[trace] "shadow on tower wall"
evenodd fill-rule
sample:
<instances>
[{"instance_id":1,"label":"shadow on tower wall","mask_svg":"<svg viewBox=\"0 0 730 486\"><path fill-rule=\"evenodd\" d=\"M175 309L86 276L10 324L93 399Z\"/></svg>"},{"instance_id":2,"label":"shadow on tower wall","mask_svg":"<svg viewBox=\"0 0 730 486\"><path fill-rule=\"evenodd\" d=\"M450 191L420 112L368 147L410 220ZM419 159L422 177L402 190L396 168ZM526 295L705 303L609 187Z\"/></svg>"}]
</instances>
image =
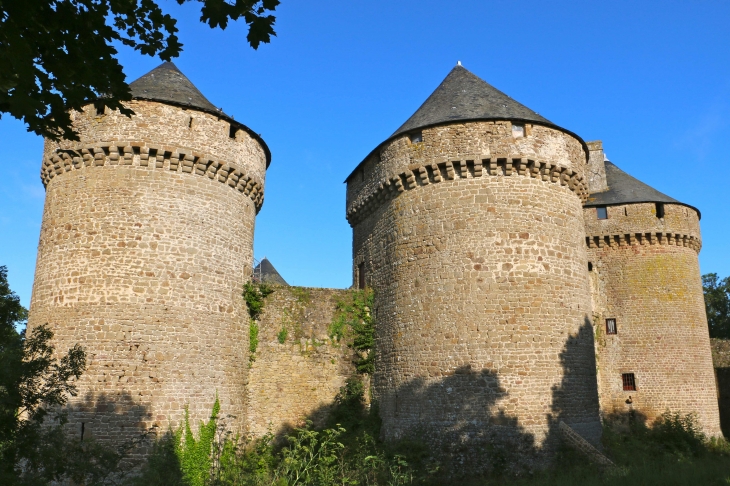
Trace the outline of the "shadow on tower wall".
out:
<instances>
[{"instance_id":1,"label":"shadow on tower wall","mask_svg":"<svg viewBox=\"0 0 730 486\"><path fill-rule=\"evenodd\" d=\"M420 443L444 470L457 474L518 473L547 466L557 452L560 434L558 428L559 421L564 421L596 446L600 446L601 428L599 414L593 328L587 318L576 334L569 335L559 356L563 374L561 382L552 388L551 403L541 422L547 423L547 435L539 442L526 419L524 424L512 411L516 401L501 383L498 372L489 368L475 369L468 365L457 368L452 374L437 379L415 378L400 386L382 398L378 405L381 416L390 418L388 428L381 429L381 437L392 444L404 441ZM309 417L319 417L326 407L335 418L339 411L328 406L314 411ZM292 430L288 423L277 432L280 437Z\"/></svg>"}]
</instances>

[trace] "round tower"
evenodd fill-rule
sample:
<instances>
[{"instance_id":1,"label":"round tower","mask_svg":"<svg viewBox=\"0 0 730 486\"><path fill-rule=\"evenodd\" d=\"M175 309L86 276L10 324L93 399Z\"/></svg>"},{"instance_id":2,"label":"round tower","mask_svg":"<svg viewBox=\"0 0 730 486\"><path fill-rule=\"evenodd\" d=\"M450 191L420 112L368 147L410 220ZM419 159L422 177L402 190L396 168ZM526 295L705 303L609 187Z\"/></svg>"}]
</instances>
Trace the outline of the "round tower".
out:
<instances>
[{"instance_id":1,"label":"round tower","mask_svg":"<svg viewBox=\"0 0 730 486\"><path fill-rule=\"evenodd\" d=\"M441 445L448 454L469 462L480 452L498 449L473 446L496 442L521 453L523 460L547 458L557 443L557 425L563 421L593 443L600 438L590 294L582 212L587 147L578 136L561 128L493 87L458 65L410 119L360 163L347 180L347 217L354 231L354 282L375 290L376 350L374 393L379 403L385 437L391 439L418 435Z\"/></svg>"},{"instance_id":2,"label":"round tower","mask_svg":"<svg viewBox=\"0 0 730 486\"><path fill-rule=\"evenodd\" d=\"M721 435L714 374L698 257L701 241L698 210L661 193L632 177L604 158L601 142L590 142L592 165L599 176L591 181L590 196L584 210L597 339L598 373L601 410L606 416L636 413L651 422L664 412L695 413L704 432L713 436Z\"/></svg>"},{"instance_id":3,"label":"round tower","mask_svg":"<svg viewBox=\"0 0 730 486\"><path fill-rule=\"evenodd\" d=\"M240 293L251 273L255 216L262 206L264 181L271 154L261 137L211 104L172 63L165 63L131 84L134 99L126 105L136 113L130 118L115 112L99 110L92 104L71 115L81 141L46 142L41 173L46 195L29 321L29 327L47 323L54 332L57 351L64 351L78 342L86 349L88 368L79 383L79 395L69 403L70 423L84 437L123 441L150 427L177 427L188 406L193 425L208 418L217 392L223 411L239 417L233 427L241 431L245 409L244 390L247 378L248 337L247 312Z\"/></svg>"}]
</instances>

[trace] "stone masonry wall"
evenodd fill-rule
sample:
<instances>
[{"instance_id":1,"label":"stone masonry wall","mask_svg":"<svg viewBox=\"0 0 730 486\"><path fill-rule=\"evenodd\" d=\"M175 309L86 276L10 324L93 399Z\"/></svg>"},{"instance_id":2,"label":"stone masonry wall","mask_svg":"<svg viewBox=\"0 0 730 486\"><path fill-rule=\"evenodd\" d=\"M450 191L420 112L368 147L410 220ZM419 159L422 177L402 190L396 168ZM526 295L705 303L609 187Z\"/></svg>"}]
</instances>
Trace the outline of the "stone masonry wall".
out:
<instances>
[{"instance_id":1,"label":"stone masonry wall","mask_svg":"<svg viewBox=\"0 0 730 486\"><path fill-rule=\"evenodd\" d=\"M247 311L241 295L243 283L250 277L255 215L261 204L266 161L262 149L253 150L247 140L241 139L242 150L225 150L233 143L222 130L211 130L203 123L190 129L177 123L184 113L204 120L209 115L150 102L134 102L135 117L76 115L83 142L46 143L43 171L46 194L29 322L31 327L47 322L54 332L57 349L62 352L78 342L88 351L88 368L79 383L79 396L69 401L71 427L84 425L85 436L120 441L137 436L143 430L155 425L162 431L179 423L188 404L193 424L208 418L217 391L223 408L241 417L233 426L243 431L248 355ZM223 166L205 158L206 170L197 165L202 153L220 156L260 178L260 192L251 190L252 185L241 186ZM159 153L147 149L151 146L160 148Z\"/></svg>"},{"instance_id":2,"label":"stone masonry wall","mask_svg":"<svg viewBox=\"0 0 730 486\"><path fill-rule=\"evenodd\" d=\"M448 164L424 165L432 169L406 180L393 197L372 202L369 215L355 216L351 210L368 198L362 191L378 185L370 178L398 172L419 148L400 138L385 146L380 167L370 169L360 186L348 189L348 213L354 226L354 270L356 283L359 264L363 263L367 283L375 289L376 349L375 396L379 401L386 439L419 434L457 461L474 461L470 467L486 466L473 456L484 442L505 441L522 452L522 460L540 460L558 444L557 422L561 419L596 444L600 437L589 289L579 182L586 160L580 142L564 133L542 127L513 142L508 123L475 123L443 126L423 131L424 146L454 147L448 157L467 161ZM489 156L485 165L468 163L471 157L458 151L497 146L504 157Z\"/></svg>"},{"instance_id":3,"label":"stone masonry wall","mask_svg":"<svg viewBox=\"0 0 730 486\"><path fill-rule=\"evenodd\" d=\"M278 434L301 424L306 418L318 423L325 418L330 405L347 379L355 373L353 362L355 356L344 342L337 342L329 337L329 327L336 312L336 304L348 296L348 290L276 286L274 292L266 298L264 309L259 322L259 343L249 372L247 425L250 433L256 437L270 432ZM282 329L286 329L286 336L283 343L278 339Z\"/></svg>"},{"instance_id":4,"label":"stone masonry wall","mask_svg":"<svg viewBox=\"0 0 730 486\"><path fill-rule=\"evenodd\" d=\"M584 208L593 294L600 401L603 414L623 413L633 409L652 420L667 410L685 413L696 412L703 430L709 435L720 435L720 428L717 398L697 253L701 247L699 221L696 211L681 205L665 204L665 218L657 218L654 203L608 206L608 220L597 220L595 208ZM636 382L636 391L624 391L622 375L626 373L634 373ZM606 335L605 318L616 318L617 334Z\"/></svg>"}]
</instances>

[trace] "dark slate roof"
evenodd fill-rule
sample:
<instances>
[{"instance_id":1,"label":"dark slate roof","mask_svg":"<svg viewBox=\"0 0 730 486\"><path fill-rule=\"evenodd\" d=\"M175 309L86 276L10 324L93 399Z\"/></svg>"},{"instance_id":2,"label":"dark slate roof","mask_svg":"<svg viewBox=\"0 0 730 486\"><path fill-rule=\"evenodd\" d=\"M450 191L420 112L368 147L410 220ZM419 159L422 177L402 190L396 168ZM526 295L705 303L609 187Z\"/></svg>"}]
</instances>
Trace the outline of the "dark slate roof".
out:
<instances>
[{"instance_id":1,"label":"dark slate roof","mask_svg":"<svg viewBox=\"0 0 730 486\"><path fill-rule=\"evenodd\" d=\"M462 66L458 64L420 107L391 137L421 128L455 121L497 119L502 120L521 120L554 126L552 122L508 96L475 75Z\"/></svg>"},{"instance_id":2,"label":"dark slate roof","mask_svg":"<svg viewBox=\"0 0 730 486\"><path fill-rule=\"evenodd\" d=\"M203 111L223 112L210 102L172 62L166 62L129 84L134 98L168 102L178 105L188 106Z\"/></svg>"},{"instance_id":3,"label":"dark slate roof","mask_svg":"<svg viewBox=\"0 0 730 486\"><path fill-rule=\"evenodd\" d=\"M239 127L247 132L260 143L266 154L267 160L267 168L270 163L271 157L270 150L261 137L246 126L238 122L211 103L177 67L173 62L166 62L129 84L133 98L157 101L202 111L215 115Z\"/></svg>"},{"instance_id":4,"label":"dark slate roof","mask_svg":"<svg viewBox=\"0 0 730 486\"><path fill-rule=\"evenodd\" d=\"M585 204L586 207L616 205L631 203L638 203L655 202L677 204L689 207L700 213L697 208L681 202L662 193L628 174L609 161L605 161L606 177L608 190L591 194Z\"/></svg>"},{"instance_id":5,"label":"dark slate roof","mask_svg":"<svg viewBox=\"0 0 730 486\"><path fill-rule=\"evenodd\" d=\"M267 258L263 258L259 264L255 268L254 274L258 274L260 271L261 279L262 283L282 285L289 285L278 272Z\"/></svg>"},{"instance_id":6,"label":"dark slate roof","mask_svg":"<svg viewBox=\"0 0 730 486\"><path fill-rule=\"evenodd\" d=\"M410 118L387 139L380 144L363 159L347 178L346 183L371 154L394 138L408 132L432 126L456 122L486 120L510 120L544 125L567 133L579 140L588 155L588 150L583 140L575 134L555 124L492 86L459 64L453 68L443 81Z\"/></svg>"}]
</instances>

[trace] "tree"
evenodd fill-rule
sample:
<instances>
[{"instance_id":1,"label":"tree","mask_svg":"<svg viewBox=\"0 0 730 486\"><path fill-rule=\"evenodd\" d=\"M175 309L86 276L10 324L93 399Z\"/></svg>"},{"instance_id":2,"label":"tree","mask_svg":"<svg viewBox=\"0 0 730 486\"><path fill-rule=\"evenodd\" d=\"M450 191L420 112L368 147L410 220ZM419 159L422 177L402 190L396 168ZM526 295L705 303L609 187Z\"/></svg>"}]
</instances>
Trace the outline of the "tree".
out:
<instances>
[{"instance_id":1,"label":"tree","mask_svg":"<svg viewBox=\"0 0 730 486\"><path fill-rule=\"evenodd\" d=\"M166 61L181 54L182 46L177 37L176 20L163 12L155 0L0 0L0 115L6 113L25 122L29 131L53 139L79 140L72 126L69 110L79 110L91 101L130 116L134 113L122 103L131 100L131 93L116 55L115 43L120 43L149 56L157 56ZM229 22L243 18L248 27L247 43L256 50L261 43L268 43L274 32L275 17L269 14L279 5L279 0L174 0L179 4L195 1L202 4L200 20L213 28L225 29Z\"/></svg>"},{"instance_id":2,"label":"tree","mask_svg":"<svg viewBox=\"0 0 730 486\"><path fill-rule=\"evenodd\" d=\"M8 287L6 267L0 265L0 484L43 484L76 474L86 478L89 474L99 476L117 462L117 454L99 449L93 452L91 461L75 461L83 467L72 467L74 459L81 457L82 447L67 441L63 429L63 416L58 414L54 418L60 419L57 426L43 427L47 415L66 403L68 396L77 394L73 379L81 377L86 365L85 351L77 344L59 359L54 354L54 347L50 344L53 334L45 325L34 328L27 336L25 331L17 332L16 326L25 324L27 312L22 306L17 295Z\"/></svg>"},{"instance_id":3,"label":"tree","mask_svg":"<svg viewBox=\"0 0 730 486\"><path fill-rule=\"evenodd\" d=\"M730 276L720 280L716 273L710 273L702 276L703 289L710 336L714 338L719 338L730 339Z\"/></svg>"}]
</instances>

